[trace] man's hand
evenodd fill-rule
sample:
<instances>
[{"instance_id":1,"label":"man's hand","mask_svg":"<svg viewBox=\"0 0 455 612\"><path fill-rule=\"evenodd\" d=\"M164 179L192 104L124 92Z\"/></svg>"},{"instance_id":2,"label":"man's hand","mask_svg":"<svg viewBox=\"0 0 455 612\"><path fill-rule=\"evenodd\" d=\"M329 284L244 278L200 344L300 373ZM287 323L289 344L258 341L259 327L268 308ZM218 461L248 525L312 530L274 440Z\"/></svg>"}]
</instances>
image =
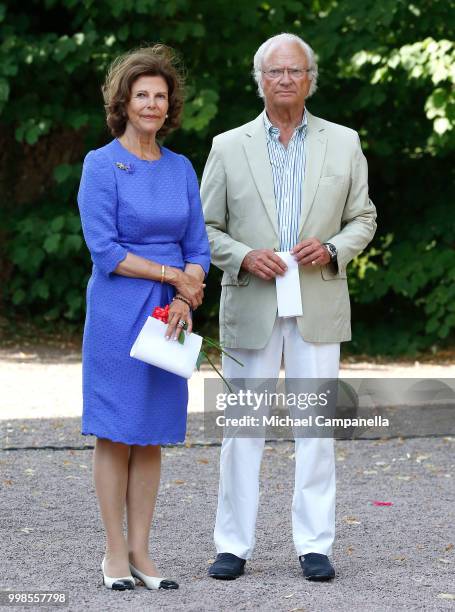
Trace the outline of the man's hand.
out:
<instances>
[{"instance_id":1,"label":"man's hand","mask_svg":"<svg viewBox=\"0 0 455 612\"><path fill-rule=\"evenodd\" d=\"M291 251L299 265L310 265L308 266L323 265L327 264L332 260L328 251L321 243L318 239L313 237L304 240L296 245Z\"/></svg>"},{"instance_id":2,"label":"man's hand","mask_svg":"<svg viewBox=\"0 0 455 612\"><path fill-rule=\"evenodd\" d=\"M243 260L241 267L253 274L264 280L269 280L273 279L278 275L282 275L286 272L287 267L283 260L270 249L257 249L248 253Z\"/></svg>"}]
</instances>

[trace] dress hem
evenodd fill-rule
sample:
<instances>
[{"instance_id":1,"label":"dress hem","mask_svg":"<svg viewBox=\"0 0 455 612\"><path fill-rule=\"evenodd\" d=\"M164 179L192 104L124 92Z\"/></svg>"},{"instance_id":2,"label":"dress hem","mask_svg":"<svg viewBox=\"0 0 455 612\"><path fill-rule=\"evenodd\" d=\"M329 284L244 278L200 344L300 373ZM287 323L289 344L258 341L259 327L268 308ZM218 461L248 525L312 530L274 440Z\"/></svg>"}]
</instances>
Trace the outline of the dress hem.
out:
<instances>
[{"instance_id":1,"label":"dress hem","mask_svg":"<svg viewBox=\"0 0 455 612\"><path fill-rule=\"evenodd\" d=\"M185 436L182 440L181 438L177 439L162 441L164 440L155 440L144 442L134 442L117 439L115 439L106 435L101 435L91 432L83 432L82 430L81 435L86 436L94 436L98 438L107 439L113 442L125 444L129 446L136 445L142 446L153 445L164 445L181 443L185 443Z\"/></svg>"}]
</instances>

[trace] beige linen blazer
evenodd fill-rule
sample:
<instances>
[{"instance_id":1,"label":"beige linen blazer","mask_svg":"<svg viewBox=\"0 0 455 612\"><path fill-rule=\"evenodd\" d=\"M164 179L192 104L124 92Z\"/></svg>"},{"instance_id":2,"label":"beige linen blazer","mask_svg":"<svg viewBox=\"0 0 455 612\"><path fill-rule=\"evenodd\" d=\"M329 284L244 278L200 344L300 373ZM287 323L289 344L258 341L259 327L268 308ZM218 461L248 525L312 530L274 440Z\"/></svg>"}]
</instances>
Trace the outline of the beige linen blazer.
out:
<instances>
[{"instance_id":1,"label":"beige linen blazer","mask_svg":"<svg viewBox=\"0 0 455 612\"><path fill-rule=\"evenodd\" d=\"M262 113L256 119L244 125L216 136L203 173L201 195L213 263L223 271L219 318L220 324L220 340L226 348L262 349L269 340L277 314L276 281L265 281L240 268L246 254L253 249L279 249L279 237L272 171L268 154ZM358 134L352 129L315 117L307 111L308 126L305 143L306 165L303 188L303 206L299 229L299 241L311 237L334 244L338 252L338 272L330 264L313 268L299 266L303 316L297 318L299 331L305 341L334 343L351 340L350 309L346 269L347 264L369 244L376 230L376 210L368 195L367 162L362 152Z\"/></svg>"}]
</instances>

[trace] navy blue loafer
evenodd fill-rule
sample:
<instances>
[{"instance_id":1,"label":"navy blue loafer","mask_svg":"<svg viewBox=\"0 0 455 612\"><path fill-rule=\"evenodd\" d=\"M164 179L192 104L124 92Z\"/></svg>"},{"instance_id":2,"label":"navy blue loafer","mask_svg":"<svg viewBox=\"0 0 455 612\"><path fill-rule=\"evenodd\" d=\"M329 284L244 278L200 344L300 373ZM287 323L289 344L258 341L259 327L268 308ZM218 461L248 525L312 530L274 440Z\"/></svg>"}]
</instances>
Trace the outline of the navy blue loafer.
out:
<instances>
[{"instance_id":1,"label":"navy blue loafer","mask_svg":"<svg viewBox=\"0 0 455 612\"><path fill-rule=\"evenodd\" d=\"M308 580L319 581L327 581L333 579L335 576L335 569L326 555L315 553L308 553L299 557L300 564L302 568L304 577Z\"/></svg>"},{"instance_id":2,"label":"navy blue loafer","mask_svg":"<svg viewBox=\"0 0 455 612\"><path fill-rule=\"evenodd\" d=\"M244 567L247 560L237 557L236 555L229 553L219 553L216 558L215 562L209 567L208 575L213 578L223 580L233 580L240 576L244 573Z\"/></svg>"}]
</instances>

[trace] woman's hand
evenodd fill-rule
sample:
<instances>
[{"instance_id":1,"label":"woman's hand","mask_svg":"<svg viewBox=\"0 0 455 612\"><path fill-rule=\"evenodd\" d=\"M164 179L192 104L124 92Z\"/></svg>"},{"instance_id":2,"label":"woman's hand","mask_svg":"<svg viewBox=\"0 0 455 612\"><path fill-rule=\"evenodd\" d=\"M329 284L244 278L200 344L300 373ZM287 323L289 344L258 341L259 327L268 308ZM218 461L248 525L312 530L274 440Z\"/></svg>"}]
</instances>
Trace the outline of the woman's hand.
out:
<instances>
[{"instance_id":1,"label":"woman's hand","mask_svg":"<svg viewBox=\"0 0 455 612\"><path fill-rule=\"evenodd\" d=\"M201 279L194 276L182 271L174 285L177 290L177 292L190 301L192 309L195 309L202 304L204 294L203 290L206 286Z\"/></svg>"},{"instance_id":2,"label":"woman's hand","mask_svg":"<svg viewBox=\"0 0 455 612\"><path fill-rule=\"evenodd\" d=\"M167 339L177 340L180 333L184 328L181 322L184 321L187 325L186 331L191 334L192 328L192 320L189 306L181 300L176 299L170 304L169 311L168 326L165 335Z\"/></svg>"}]
</instances>

